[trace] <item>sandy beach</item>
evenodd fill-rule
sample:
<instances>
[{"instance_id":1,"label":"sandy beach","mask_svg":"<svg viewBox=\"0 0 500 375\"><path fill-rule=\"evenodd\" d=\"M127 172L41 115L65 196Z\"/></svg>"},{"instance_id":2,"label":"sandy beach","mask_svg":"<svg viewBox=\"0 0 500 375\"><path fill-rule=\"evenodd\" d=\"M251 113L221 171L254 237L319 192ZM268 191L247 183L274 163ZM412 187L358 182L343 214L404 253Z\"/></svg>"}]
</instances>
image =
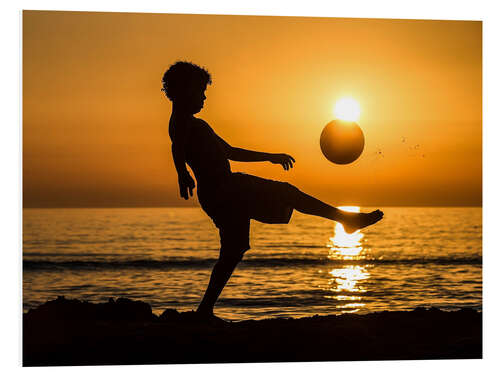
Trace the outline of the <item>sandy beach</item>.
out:
<instances>
[{"instance_id":1,"label":"sandy beach","mask_svg":"<svg viewBox=\"0 0 500 375\"><path fill-rule=\"evenodd\" d=\"M248 320L224 324L201 322L194 319L192 313L167 309L159 316L152 313L151 306L145 302L119 298L96 304L59 297L28 311L23 317L23 366L152 364L267 362L300 361L400 360L482 358L482 313L471 309L452 311L418 308L411 311L385 311L380 313L315 316L303 318Z\"/></svg>"}]
</instances>

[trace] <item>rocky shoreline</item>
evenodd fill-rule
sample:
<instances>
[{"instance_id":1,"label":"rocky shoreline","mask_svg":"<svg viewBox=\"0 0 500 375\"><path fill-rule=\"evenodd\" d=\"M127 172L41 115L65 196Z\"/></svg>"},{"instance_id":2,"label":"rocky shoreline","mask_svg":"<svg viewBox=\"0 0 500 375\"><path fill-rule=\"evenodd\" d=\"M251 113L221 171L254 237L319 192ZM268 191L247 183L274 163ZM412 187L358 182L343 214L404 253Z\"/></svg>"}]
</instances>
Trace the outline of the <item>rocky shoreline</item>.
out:
<instances>
[{"instance_id":1,"label":"rocky shoreline","mask_svg":"<svg viewBox=\"0 0 500 375\"><path fill-rule=\"evenodd\" d=\"M318 316L296 319L290 318L255 320L227 323L197 320L195 314L168 309L159 316L152 313L151 306L145 302L119 298L96 304L59 297L25 313L23 317L23 366L157 364L265 362L380 360L456 359L482 358L482 313L471 309L452 311L418 308L412 311L387 311L363 315L353 314Z\"/></svg>"}]
</instances>

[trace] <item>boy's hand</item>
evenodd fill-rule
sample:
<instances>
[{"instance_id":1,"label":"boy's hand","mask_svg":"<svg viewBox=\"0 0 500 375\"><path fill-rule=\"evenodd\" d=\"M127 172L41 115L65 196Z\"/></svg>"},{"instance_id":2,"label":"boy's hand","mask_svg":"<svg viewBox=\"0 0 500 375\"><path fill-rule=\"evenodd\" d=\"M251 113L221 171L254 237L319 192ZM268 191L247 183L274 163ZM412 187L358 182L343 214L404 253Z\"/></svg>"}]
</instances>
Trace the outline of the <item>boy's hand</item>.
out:
<instances>
[{"instance_id":1,"label":"boy's hand","mask_svg":"<svg viewBox=\"0 0 500 375\"><path fill-rule=\"evenodd\" d=\"M190 197L189 196L193 197L193 190L195 187L195 183L193 179L190 175L189 172L187 172L179 176L178 180L179 184L180 192L181 197L186 200ZM188 196L188 192L189 190L189 194Z\"/></svg>"},{"instance_id":2,"label":"boy's hand","mask_svg":"<svg viewBox=\"0 0 500 375\"><path fill-rule=\"evenodd\" d=\"M276 164L281 164L285 170L288 170L293 167L293 163L295 162L295 159L291 156L287 154L271 154L269 160L271 163Z\"/></svg>"}]
</instances>

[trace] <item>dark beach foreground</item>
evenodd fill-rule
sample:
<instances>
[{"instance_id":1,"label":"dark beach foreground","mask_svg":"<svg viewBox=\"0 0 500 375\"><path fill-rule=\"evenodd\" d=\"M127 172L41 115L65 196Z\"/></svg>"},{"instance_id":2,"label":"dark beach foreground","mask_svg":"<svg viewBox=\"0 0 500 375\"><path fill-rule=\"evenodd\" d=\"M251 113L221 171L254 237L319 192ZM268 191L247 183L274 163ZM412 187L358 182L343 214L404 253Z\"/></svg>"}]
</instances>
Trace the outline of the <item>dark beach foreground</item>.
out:
<instances>
[{"instance_id":1,"label":"dark beach foreground","mask_svg":"<svg viewBox=\"0 0 500 375\"><path fill-rule=\"evenodd\" d=\"M196 320L193 313L182 313L168 309L159 316L153 314L151 308L147 303L126 299L110 300L105 303L95 304L59 297L25 313L23 317L23 366L94 365L201 363L379 360L457 359L482 358L482 313L469 309L448 312L433 308L429 309L419 308L412 311L379 312L363 315L351 314L308 317L310 318L253 320L229 323L203 322Z\"/></svg>"}]
</instances>

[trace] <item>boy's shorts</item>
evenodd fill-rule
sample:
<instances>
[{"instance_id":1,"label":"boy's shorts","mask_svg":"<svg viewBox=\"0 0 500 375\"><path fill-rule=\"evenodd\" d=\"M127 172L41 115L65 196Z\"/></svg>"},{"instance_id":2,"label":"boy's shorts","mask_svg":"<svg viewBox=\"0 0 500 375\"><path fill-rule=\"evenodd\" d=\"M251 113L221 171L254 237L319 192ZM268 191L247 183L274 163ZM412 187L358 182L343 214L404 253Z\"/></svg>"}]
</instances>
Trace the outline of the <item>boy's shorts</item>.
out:
<instances>
[{"instance_id":1,"label":"boy's shorts","mask_svg":"<svg viewBox=\"0 0 500 375\"><path fill-rule=\"evenodd\" d=\"M266 179L244 173L236 172L220 182L216 188L209 191L197 190L200 203L205 212L209 215L219 230L221 245L221 255L241 255L250 248L249 242L250 218L264 223L277 224L285 224L289 222L293 211L293 203L297 189L289 183Z\"/></svg>"}]
</instances>

